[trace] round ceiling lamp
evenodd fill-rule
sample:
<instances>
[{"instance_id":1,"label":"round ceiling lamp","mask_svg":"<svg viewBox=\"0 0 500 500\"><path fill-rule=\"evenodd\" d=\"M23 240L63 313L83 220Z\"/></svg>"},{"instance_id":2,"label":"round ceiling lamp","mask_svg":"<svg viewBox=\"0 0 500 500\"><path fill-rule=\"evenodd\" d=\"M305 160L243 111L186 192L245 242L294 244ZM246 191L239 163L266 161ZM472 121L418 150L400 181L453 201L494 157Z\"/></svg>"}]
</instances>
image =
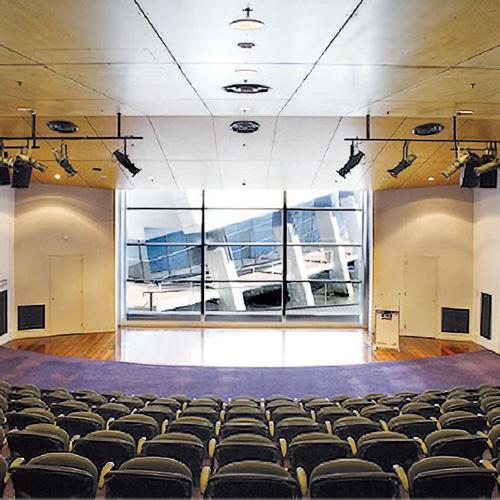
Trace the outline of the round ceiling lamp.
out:
<instances>
[{"instance_id":1,"label":"round ceiling lamp","mask_svg":"<svg viewBox=\"0 0 500 500\"><path fill-rule=\"evenodd\" d=\"M235 20L230 23L230 26L235 29L248 31L251 30L255 30L260 29L264 26L264 22L254 18L250 18L250 13L253 9L248 7L242 10L246 13L246 16Z\"/></svg>"},{"instance_id":2,"label":"round ceiling lamp","mask_svg":"<svg viewBox=\"0 0 500 500\"><path fill-rule=\"evenodd\" d=\"M253 133L259 130L260 126L259 122L248 120L238 120L231 123L230 127L234 132L247 134L248 133Z\"/></svg>"},{"instance_id":3,"label":"round ceiling lamp","mask_svg":"<svg viewBox=\"0 0 500 500\"><path fill-rule=\"evenodd\" d=\"M271 87L264 85L260 84L246 83L240 83L228 85L223 87L224 90L229 93L246 94L252 94L265 93L269 91Z\"/></svg>"},{"instance_id":4,"label":"round ceiling lamp","mask_svg":"<svg viewBox=\"0 0 500 500\"><path fill-rule=\"evenodd\" d=\"M434 135L440 133L444 128L443 124L437 123L427 123L416 126L412 131L412 134L420 136L425 136Z\"/></svg>"},{"instance_id":5,"label":"round ceiling lamp","mask_svg":"<svg viewBox=\"0 0 500 500\"><path fill-rule=\"evenodd\" d=\"M77 125L72 122L63 120L53 120L46 123L49 129L56 132L69 134L77 132L79 129Z\"/></svg>"},{"instance_id":6,"label":"round ceiling lamp","mask_svg":"<svg viewBox=\"0 0 500 500\"><path fill-rule=\"evenodd\" d=\"M251 42L240 42L237 44L239 48L247 49L251 49L251 48L255 47L255 43Z\"/></svg>"}]
</instances>

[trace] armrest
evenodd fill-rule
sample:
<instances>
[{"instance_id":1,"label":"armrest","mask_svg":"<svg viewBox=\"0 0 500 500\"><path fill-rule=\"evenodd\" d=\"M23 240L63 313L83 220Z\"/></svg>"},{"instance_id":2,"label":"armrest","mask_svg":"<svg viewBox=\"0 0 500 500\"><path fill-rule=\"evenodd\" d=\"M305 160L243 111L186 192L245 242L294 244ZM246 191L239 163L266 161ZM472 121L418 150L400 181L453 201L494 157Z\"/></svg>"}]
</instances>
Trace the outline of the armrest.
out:
<instances>
[{"instance_id":1,"label":"armrest","mask_svg":"<svg viewBox=\"0 0 500 500\"><path fill-rule=\"evenodd\" d=\"M302 497L306 497L308 490L308 483L307 476L305 471L302 467L298 467L296 470L296 475L299 485Z\"/></svg>"},{"instance_id":2,"label":"armrest","mask_svg":"<svg viewBox=\"0 0 500 500\"><path fill-rule=\"evenodd\" d=\"M208 444L208 454L210 459L213 459L217 442L215 438L211 438Z\"/></svg>"},{"instance_id":3,"label":"armrest","mask_svg":"<svg viewBox=\"0 0 500 500\"><path fill-rule=\"evenodd\" d=\"M393 466L393 469L397 476L399 481L404 489L407 493L409 490L409 482L406 473L402 467L397 464Z\"/></svg>"},{"instance_id":4,"label":"armrest","mask_svg":"<svg viewBox=\"0 0 500 500\"><path fill-rule=\"evenodd\" d=\"M69 451L71 452L73 450L74 444L80 437L80 435L76 434L70 439L69 444Z\"/></svg>"},{"instance_id":5,"label":"armrest","mask_svg":"<svg viewBox=\"0 0 500 500\"><path fill-rule=\"evenodd\" d=\"M169 420L168 419L164 419L161 425L161 432L162 434L166 433L169 422Z\"/></svg>"},{"instance_id":6,"label":"armrest","mask_svg":"<svg viewBox=\"0 0 500 500\"><path fill-rule=\"evenodd\" d=\"M211 470L209 466L204 466L201 471L200 476L200 492L204 495L207 489L209 480L210 478Z\"/></svg>"},{"instance_id":7,"label":"armrest","mask_svg":"<svg viewBox=\"0 0 500 500\"><path fill-rule=\"evenodd\" d=\"M284 438L280 438L279 441L280 448L283 460L286 458L287 450L287 442Z\"/></svg>"},{"instance_id":8,"label":"armrest","mask_svg":"<svg viewBox=\"0 0 500 500\"><path fill-rule=\"evenodd\" d=\"M219 436L221 428L221 424L222 425L220 420L218 420L215 425L215 435L218 436Z\"/></svg>"},{"instance_id":9,"label":"armrest","mask_svg":"<svg viewBox=\"0 0 500 500\"><path fill-rule=\"evenodd\" d=\"M144 444L147 440L148 439L144 436L143 436L138 440L137 447L137 451L136 449L137 456L141 455Z\"/></svg>"},{"instance_id":10,"label":"armrest","mask_svg":"<svg viewBox=\"0 0 500 500\"><path fill-rule=\"evenodd\" d=\"M219 414L219 419L220 421L224 421L225 415L225 410L221 410Z\"/></svg>"},{"instance_id":11,"label":"armrest","mask_svg":"<svg viewBox=\"0 0 500 500\"><path fill-rule=\"evenodd\" d=\"M114 467L114 463L110 461L106 463L103 467L100 472L98 484L98 488L101 489L104 487L106 474L107 475Z\"/></svg>"},{"instance_id":12,"label":"armrest","mask_svg":"<svg viewBox=\"0 0 500 500\"><path fill-rule=\"evenodd\" d=\"M421 448L423 453L426 455L428 455L428 450L427 446L423 440L420 437L416 436L413 439L419 444Z\"/></svg>"},{"instance_id":13,"label":"armrest","mask_svg":"<svg viewBox=\"0 0 500 500\"><path fill-rule=\"evenodd\" d=\"M355 456L357 455L357 448L355 440L350 436L347 438L347 442L348 442L351 449L352 455Z\"/></svg>"},{"instance_id":14,"label":"armrest","mask_svg":"<svg viewBox=\"0 0 500 500\"><path fill-rule=\"evenodd\" d=\"M266 410L265 413L266 420L269 422L271 419L271 415L269 410Z\"/></svg>"},{"instance_id":15,"label":"armrest","mask_svg":"<svg viewBox=\"0 0 500 500\"><path fill-rule=\"evenodd\" d=\"M380 419L379 422L381 426L384 431L388 431L389 430L388 425L385 421L386 420Z\"/></svg>"},{"instance_id":16,"label":"armrest","mask_svg":"<svg viewBox=\"0 0 500 500\"><path fill-rule=\"evenodd\" d=\"M314 410L310 410L310 414L312 419L315 421L316 421L316 412Z\"/></svg>"},{"instance_id":17,"label":"armrest","mask_svg":"<svg viewBox=\"0 0 500 500\"><path fill-rule=\"evenodd\" d=\"M269 421L269 430L271 437L274 437L275 429L274 423L271 419L271 421Z\"/></svg>"},{"instance_id":18,"label":"armrest","mask_svg":"<svg viewBox=\"0 0 500 500\"><path fill-rule=\"evenodd\" d=\"M110 427L111 423L116 419L113 417L111 417L107 420L106 425L106 430L110 430Z\"/></svg>"},{"instance_id":19,"label":"armrest","mask_svg":"<svg viewBox=\"0 0 500 500\"><path fill-rule=\"evenodd\" d=\"M333 434L333 428L331 423L328 419L324 424L328 434L334 435Z\"/></svg>"}]
</instances>

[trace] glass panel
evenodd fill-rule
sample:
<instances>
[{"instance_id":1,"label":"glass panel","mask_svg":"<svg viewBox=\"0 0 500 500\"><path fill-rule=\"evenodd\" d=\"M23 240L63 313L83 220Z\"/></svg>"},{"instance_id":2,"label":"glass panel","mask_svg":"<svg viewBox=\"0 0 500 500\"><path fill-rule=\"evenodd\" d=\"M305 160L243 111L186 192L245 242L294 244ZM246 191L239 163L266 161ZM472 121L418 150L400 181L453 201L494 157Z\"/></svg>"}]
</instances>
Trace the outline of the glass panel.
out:
<instances>
[{"instance_id":1,"label":"glass panel","mask_svg":"<svg viewBox=\"0 0 500 500\"><path fill-rule=\"evenodd\" d=\"M186 246L146 245L127 245L127 280L150 282L157 283L174 278L179 279L191 278L197 276L199 280L201 269L201 246L196 246L192 245Z\"/></svg>"},{"instance_id":2,"label":"glass panel","mask_svg":"<svg viewBox=\"0 0 500 500\"><path fill-rule=\"evenodd\" d=\"M205 208L274 208L278 209L282 207L283 203L283 192L271 190L239 190L235 191L219 190L210 190L205 192Z\"/></svg>"},{"instance_id":3,"label":"glass panel","mask_svg":"<svg viewBox=\"0 0 500 500\"><path fill-rule=\"evenodd\" d=\"M208 245L206 250L207 278L211 280L231 280L237 278L244 280L262 281L269 280L275 281L282 279L282 265L281 254L282 250L281 246L255 246L251 245L231 246L220 246Z\"/></svg>"},{"instance_id":4,"label":"glass panel","mask_svg":"<svg viewBox=\"0 0 500 500\"><path fill-rule=\"evenodd\" d=\"M287 218L289 226L287 234L289 243L339 243L362 244L362 212L358 211L303 210L289 210Z\"/></svg>"},{"instance_id":5,"label":"glass panel","mask_svg":"<svg viewBox=\"0 0 500 500\"><path fill-rule=\"evenodd\" d=\"M287 280L337 280L342 281L359 280L363 280L364 275L363 254L362 247L341 246L335 247L326 245L324 246L287 246Z\"/></svg>"},{"instance_id":6,"label":"glass panel","mask_svg":"<svg viewBox=\"0 0 500 500\"><path fill-rule=\"evenodd\" d=\"M287 287L288 296L286 310L288 315L298 314L303 315L328 315L351 316L360 314L361 294L361 286L357 283L345 283L341 284L337 283L321 282L288 282Z\"/></svg>"},{"instance_id":7,"label":"glass panel","mask_svg":"<svg viewBox=\"0 0 500 500\"><path fill-rule=\"evenodd\" d=\"M250 312L259 313L272 313L281 314L282 284L278 282L272 282L250 283L244 281L232 282L216 282L212 281L206 283L206 310L208 315L211 312L228 312L242 314Z\"/></svg>"},{"instance_id":8,"label":"glass panel","mask_svg":"<svg viewBox=\"0 0 500 500\"><path fill-rule=\"evenodd\" d=\"M164 282L160 284L137 282L127 282L126 288L127 313L145 312L156 314L170 312L199 312L201 303L201 287L199 282L193 281L182 280L173 282L175 281Z\"/></svg>"},{"instance_id":9,"label":"glass panel","mask_svg":"<svg viewBox=\"0 0 500 500\"><path fill-rule=\"evenodd\" d=\"M363 192L333 192L295 191L287 191L287 204L288 208L338 208L363 209Z\"/></svg>"},{"instance_id":10,"label":"glass panel","mask_svg":"<svg viewBox=\"0 0 500 500\"><path fill-rule=\"evenodd\" d=\"M201 208L202 204L202 192L193 190L181 191L146 190L126 190L126 202L128 208Z\"/></svg>"},{"instance_id":11,"label":"glass panel","mask_svg":"<svg viewBox=\"0 0 500 500\"><path fill-rule=\"evenodd\" d=\"M127 239L127 243L201 243L201 210L127 210L126 217Z\"/></svg>"},{"instance_id":12,"label":"glass panel","mask_svg":"<svg viewBox=\"0 0 500 500\"><path fill-rule=\"evenodd\" d=\"M273 243L280 242L282 238L282 211L248 210L208 210L207 208L205 217L206 231L206 239L207 243Z\"/></svg>"}]
</instances>

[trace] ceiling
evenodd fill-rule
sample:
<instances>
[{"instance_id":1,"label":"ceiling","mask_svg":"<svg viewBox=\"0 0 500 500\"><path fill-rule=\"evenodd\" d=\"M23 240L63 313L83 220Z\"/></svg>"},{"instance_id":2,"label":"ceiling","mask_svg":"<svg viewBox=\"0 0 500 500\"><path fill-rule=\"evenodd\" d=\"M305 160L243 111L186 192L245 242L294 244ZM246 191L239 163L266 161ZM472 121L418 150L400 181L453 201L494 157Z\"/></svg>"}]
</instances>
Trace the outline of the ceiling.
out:
<instances>
[{"instance_id":1,"label":"ceiling","mask_svg":"<svg viewBox=\"0 0 500 500\"><path fill-rule=\"evenodd\" d=\"M350 153L344 137L365 135L364 114L372 114L372 137L411 136L411 129L417 124L433 119L445 124L442 138L450 138L450 116L462 109L473 109L475 115L458 120L460 137L500 139L500 33L497 28L500 11L499 0L439 0L410 0L252 0L253 15L266 23L264 29L243 33L228 26L248 3L240 0L1 0L0 25L0 130L2 135L29 134L29 114L16 112L18 106L37 110L39 134L58 136L44 126L49 118L70 119L79 125L81 135L115 134L115 112L122 112L124 133L145 136L129 146L130 156L143 171L132 180L111 161L111 153L119 144L97 141L70 143L70 157L80 175L56 181L52 150L59 141L44 141L33 156L50 167L46 174L34 173L38 181L110 188L159 187L168 189L205 188L238 188L245 176L248 188L304 189L353 188L377 189L429 185L428 177L435 177L434 185L448 182L438 174L454 157L447 143L412 144L418 160L396 180L385 173L401 159L401 143L362 143L367 162L355 168L345 181L336 174ZM269 93L245 97L224 93L222 86L245 80L270 86ZM235 117L256 119L262 126L256 134L241 136L228 129ZM254 41L254 49L240 49L237 42Z\"/></svg>"}]
</instances>

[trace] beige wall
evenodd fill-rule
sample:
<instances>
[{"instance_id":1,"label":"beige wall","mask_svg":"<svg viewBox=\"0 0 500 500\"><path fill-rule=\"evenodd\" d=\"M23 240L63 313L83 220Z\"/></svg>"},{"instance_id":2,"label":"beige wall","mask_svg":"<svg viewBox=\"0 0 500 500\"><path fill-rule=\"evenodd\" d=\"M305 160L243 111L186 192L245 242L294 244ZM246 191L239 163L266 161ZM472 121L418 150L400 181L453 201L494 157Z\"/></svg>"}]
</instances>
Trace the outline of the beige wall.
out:
<instances>
[{"instance_id":1,"label":"beige wall","mask_svg":"<svg viewBox=\"0 0 500 500\"><path fill-rule=\"evenodd\" d=\"M9 186L1 186L0 189L0 290L7 290L9 307L8 316L8 334L0 336L0 344L9 339L13 327L14 297L14 270L13 255L14 233L14 190Z\"/></svg>"},{"instance_id":2,"label":"beige wall","mask_svg":"<svg viewBox=\"0 0 500 500\"><path fill-rule=\"evenodd\" d=\"M477 189L474 194L474 277L475 331L479 333L480 301L480 293L484 292L493 295L492 312L492 339L489 341L478 336L478 342L490 349L500 354L500 226L500 193L498 189Z\"/></svg>"},{"instance_id":3,"label":"beige wall","mask_svg":"<svg viewBox=\"0 0 500 500\"><path fill-rule=\"evenodd\" d=\"M32 183L29 189L16 191L15 214L15 279L16 301L17 305L36 304L46 304L46 331L19 332L29 336L50 334L50 280L49 255L83 255L84 259L84 305L84 332L108 331L114 329L115 280L114 247L114 224L113 191L103 189L52 186Z\"/></svg>"},{"instance_id":4,"label":"beige wall","mask_svg":"<svg viewBox=\"0 0 500 500\"><path fill-rule=\"evenodd\" d=\"M374 306L390 308L402 305L404 256L439 256L437 325L440 324L440 315L441 307L472 308L473 268L473 191L452 186L436 187L378 191L374 193L374 226L373 283L372 302ZM451 334L442 334L443 337L451 338ZM404 323L404 310L402 310L402 320ZM441 336L441 332L436 332L437 337Z\"/></svg>"}]
</instances>

